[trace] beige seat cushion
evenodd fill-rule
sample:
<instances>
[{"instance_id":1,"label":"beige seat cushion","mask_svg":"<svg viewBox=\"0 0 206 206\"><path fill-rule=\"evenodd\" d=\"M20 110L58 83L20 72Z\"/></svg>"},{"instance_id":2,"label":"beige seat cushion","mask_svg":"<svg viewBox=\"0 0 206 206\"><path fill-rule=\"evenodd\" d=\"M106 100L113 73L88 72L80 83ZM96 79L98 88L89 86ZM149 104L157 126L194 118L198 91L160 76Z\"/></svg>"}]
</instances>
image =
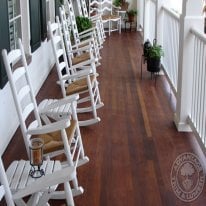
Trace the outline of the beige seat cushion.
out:
<instances>
[{"instance_id":1,"label":"beige seat cushion","mask_svg":"<svg viewBox=\"0 0 206 206\"><path fill-rule=\"evenodd\" d=\"M82 53L82 54L77 56L72 59L72 65L74 65L85 61L90 59L90 53L86 52L87 53Z\"/></svg>"},{"instance_id":2,"label":"beige seat cushion","mask_svg":"<svg viewBox=\"0 0 206 206\"><path fill-rule=\"evenodd\" d=\"M82 78L84 79L77 80L72 83L68 85L66 92L67 95L69 95L77 93L82 92L88 89L87 79L86 78ZM90 77L91 82L93 82L95 78L94 74L93 76L92 74Z\"/></svg>"},{"instance_id":3,"label":"beige seat cushion","mask_svg":"<svg viewBox=\"0 0 206 206\"><path fill-rule=\"evenodd\" d=\"M84 43L81 42L79 44L75 45L75 44L72 44L72 46L74 46L74 49L78 49L78 48L81 48L90 45L90 42L84 42ZM85 39L88 39L85 37L85 39L82 39L81 41L85 40ZM89 37L88 37L89 38Z\"/></svg>"},{"instance_id":4,"label":"beige seat cushion","mask_svg":"<svg viewBox=\"0 0 206 206\"><path fill-rule=\"evenodd\" d=\"M59 150L63 149L64 147L63 140L62 142L61 136L61 132L59 131L55 132L54 132L46 134L38 135L38 138L41 138L44 142L44 146L43 153L45 154ZM71 120L71 124L67 129L66 127L66 131L69 143L70 144L74 135L77 123L77 121L75 120Z\"/></svg>"},{"instance_id":5,"label":"beige seat cushion","mask_svg":"<svg viewBox=\"0 0 206 206\"><path fill-rule=\"evenodd\" d=\"M107 15L102 15L102 20L116 19L120 18L120 17L116 15L109 14Z\"/></svg>"}]
</instances>

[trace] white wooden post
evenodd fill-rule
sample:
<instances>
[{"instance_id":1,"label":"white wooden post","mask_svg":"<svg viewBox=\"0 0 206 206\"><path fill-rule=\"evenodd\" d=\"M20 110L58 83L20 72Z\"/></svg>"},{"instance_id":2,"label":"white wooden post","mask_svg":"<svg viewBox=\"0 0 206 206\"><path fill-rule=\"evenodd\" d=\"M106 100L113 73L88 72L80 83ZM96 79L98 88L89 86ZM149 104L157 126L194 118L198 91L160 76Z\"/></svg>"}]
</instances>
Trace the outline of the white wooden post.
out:
<instances>
[{"instance_id":1,"label":"white wooden post","mask_svg":"<svg viewBox=\"0 0 206 206\"><path fill-rule=\"evenodd\" d=\"M149 0L144 0L144 9L143 24L143 28L144 26L143 31L143 40L144 42L148 39L149 35L149 24L150 26L149 21L149 14L150 16L149 11Z\"/></svg>"},{"instance_id":2,"label":"white wooden post","mask_svg":"<svg viewBox=\"0 0 206 206\"><path fill-rule=\"evenodd\" d=\"M157 0L156 3L156 21L155 36L157 40L157 43L161 45L164 45L162 44L163 42L163 12L162 8L164 1L165 0Z\"/></svg>"},{"instance_id":3,"label":"white wooden post","mask_svg":"<svg viewBox=\"0 0 206 206\"><path fill-rule=\"evenodd\" d=\"M144 0L137 0L137 13L138 11L137 18L137 31L141 31L143 28L144 11Z\"/></svg>"},{"instance_id":4,"label":"white wooden post","mask_svg":"<svg viewBox=\"0 0 206 206\"><path fill-rule=\"evenodd\" d=\"M6 202L8 206L15 206L13 200L13 199L10 188L9 189L9 184L7 178L6 172L5 172L4 167L1 156L0 158L0 176L1 184L3 184L4 185L5 195Z\"/></svg>"},{"instance_id":5,"label":"white wooden post","mask_svg":"<svg viewBox=\"0 0 206 206\"><path fill-rule=\"evenodd\" d=\"M24 48L24 49L27 54L31 54L30 39L31 41L30 32L30 23L29 18L30 20L29 11L29 2L28 0L24 1L26 0L22 0L20 1L21 9L21 13L22 19L21 17L22 29L21 27L22 31L22 41Z\"/></svg>"},{"instance_id":6,"label":"white wooden post","mask_svg":"<svg viewBox=\"0 0 206 206\"><path fill-rule=\"evenodd\" d=\"M183 0L182 10L182 14L180 20L180 28L179 45L179 49L178 72L177 95L176 114L175 112L174 121L179 132L180 131L192 131L187 123L187 118L189 114L191 106L192 82L193 50L193 41L192 37L190 33L190 28L194 26L195 28L203 30L203 25L202 4L202 0L196 0L195 2L190 0Z\"/></svg>"}]
</instances>

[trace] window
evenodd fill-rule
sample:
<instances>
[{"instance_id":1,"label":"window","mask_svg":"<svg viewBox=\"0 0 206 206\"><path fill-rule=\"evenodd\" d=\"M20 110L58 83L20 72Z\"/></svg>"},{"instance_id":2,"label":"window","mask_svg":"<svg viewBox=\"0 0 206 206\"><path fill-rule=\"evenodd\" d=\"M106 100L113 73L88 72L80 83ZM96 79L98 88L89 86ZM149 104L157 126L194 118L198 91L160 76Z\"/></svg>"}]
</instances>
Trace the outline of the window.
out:
<instances>
[{"instance_id":1,"label":"window","mask_svg":"<svg viewBox=\"0 0 206 206\"><path fill-rule=\"evenodd\" d=\"M30 13L30 22L31 44L31 51L33 52L41 45L41 41L44 41L47 36L47 21L51 14L50 13L49 7L50 1L49 2L45 0L31 0L29 1ZM48 11L48 15L47 13Z\"/></svg>"},{"instance_id":2,"label":"window","mask_svg":"<svg viewBox=\"0 0 206 206\"><path fill-rule=\"evenodd\" d=\"M9 24L10 48L12 50L17 48L17 39L22 37L21 26L21 17L20 4L20 0L8 0L8 12Z\"/></svg>"},{"instance_id":3,"label":"window","mask_svg":"<svg viewBox=\"0 0 206 206\"><path fill-rule=\"evenodd\" d=\"M1 13L0 22L1 27L0 32L0 51L3 49L7 49L9 51L17 48L17 44L18 38L21 38L25 50L27 54L30 54L40 47L42 39L44 41L47 35L47 21L50 20L54 21L55 11L55 0L1 0L0 7L0 15ZM8 81L2 58L2 55L0 55L0 88L1 90Z\"/></svg>"},{"instance_id":4,"label":"window","mask_svg":"<svg viewBox=\"0 0 206 206\"><path fill-rule=\"evenodd\" d=\"M8 14L8 1L6 0L1 0L0 7L0 11L1 15L0 22L1 27L0 32L0 51L5 48L9 51L10 49L10 43L9 32L8 21L9 23ZM6 73L3 62L2 55L0 55L0 88L3 88L7 81L8 81Z\"/></svg>"},{"instance_id":5,"label":"window","mask_svg":"<svg viewBox=\"0 0 206 206\"><path fill-rule=\"evenodd\" d=\"M0 50L5 49L8 51L12 50L10 49L15 49L17 45L17 39L22 37L21 26L21 21L20 0L1 0L0 9L1 16L0 21L1 28L0 33ZM0 88L3 88L4 86L7 82L8 81L1 54L0 56Z\"/></svg>"},{"instance_id":6,"label":"window","mask_svg":"<svg viewBox=\"0 0 206 206\"><path fill-rule=\"evenodd\" d=\"M55 20L55 1L53 0L46 0L46 21L48 22L49 21L54 22Z\"/></svg>"}]
</instances>

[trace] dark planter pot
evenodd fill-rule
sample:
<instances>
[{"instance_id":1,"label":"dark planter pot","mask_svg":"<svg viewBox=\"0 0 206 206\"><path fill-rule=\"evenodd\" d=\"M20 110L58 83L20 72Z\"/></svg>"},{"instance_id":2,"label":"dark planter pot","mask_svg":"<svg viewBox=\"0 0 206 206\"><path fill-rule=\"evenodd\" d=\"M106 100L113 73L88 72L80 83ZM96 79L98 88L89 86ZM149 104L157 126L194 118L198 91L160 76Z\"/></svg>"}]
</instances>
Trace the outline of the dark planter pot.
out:
<instances>
[{"instance_id":1,"label":"dark planter pot","mask_svg":"<svg viewBox=\"0 0 206 206\"><path fill-rule=\"evenodd\" d=\"M128 15L128 18L129 22L134 22L135 16L133 15Z\"/></svg>"},{"instance_id":2,"label":"dark planter pot","mask_svg":"<svg viewBox=\"0 0 206 206\"><path fill-rule=\"evenodd\" d=\"M144 43L143 50L143 54L145 58L146 60L148 56L148 52L149 50L152 46L149 40L148 40Z\"/></svg>"},{"instance_id":3,"label":"dark planter pot","mask_svg":"<svg viewBox=\"0 0 206 206\"><path fill-rule=\"evenodd\" d=\"M152 73L159 72L161 67L161 63L160 59L148 58L147 59L147 70L150 72L154 72Z\"/></svg>"},{"instance_id":4,"label":"dark planter pot","mask_svg":"<svg viewBox=\"0 0 206 206\"><path fill-rule=\"evenodd\" d=\"M206 18L204 18L204 32L206 35Z\"/></svg>"}]
</instances>

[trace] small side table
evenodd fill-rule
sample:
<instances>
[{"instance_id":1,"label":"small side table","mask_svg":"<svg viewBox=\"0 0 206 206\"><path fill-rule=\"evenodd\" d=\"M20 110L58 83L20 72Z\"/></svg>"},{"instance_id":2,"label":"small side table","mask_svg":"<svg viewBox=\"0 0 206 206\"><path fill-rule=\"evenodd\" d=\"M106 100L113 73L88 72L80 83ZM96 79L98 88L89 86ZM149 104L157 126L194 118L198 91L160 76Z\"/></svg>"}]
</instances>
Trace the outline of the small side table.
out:
<instances>
[{"instance_id":1,"label":"small side table","mask_svg":"<svg viewBox=\"0 0 206 206\"><path fill-rule=\"evenodd\" d=\"M136 22L135 21L127 20L128 19L124 20L125 22L125 32L127 28L127 24L129 24L130 28L129 26L130 29L130 31L131 33L133 26L136 30Z\"/></svg>"}]
</instances>

